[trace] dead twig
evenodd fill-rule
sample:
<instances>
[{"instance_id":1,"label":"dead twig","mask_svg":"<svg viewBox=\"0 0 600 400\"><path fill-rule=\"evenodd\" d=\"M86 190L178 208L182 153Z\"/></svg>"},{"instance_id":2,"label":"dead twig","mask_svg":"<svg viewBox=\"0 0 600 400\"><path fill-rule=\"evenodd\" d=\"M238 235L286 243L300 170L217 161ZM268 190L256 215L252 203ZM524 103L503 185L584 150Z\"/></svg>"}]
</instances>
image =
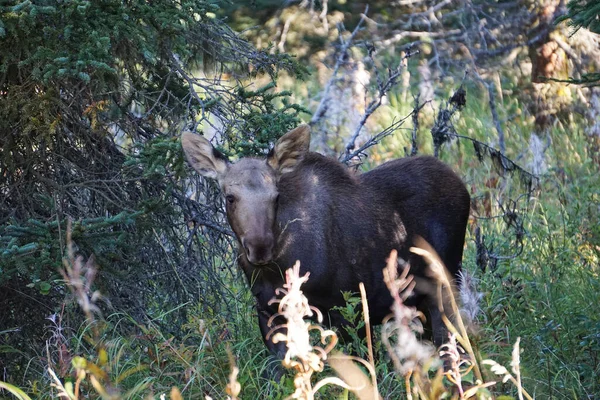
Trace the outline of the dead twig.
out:
<instances>
[{"instance_id":1,"label":"dead twig","mask_svg":"<svg viewBox=\"0 0 600 400\"><path fill-rule=\"evenodd\" d=\"M347 51L352 47L354 39L360 30L365 20L369 8L366 4L365 10L355 28L347 39L345 41L341 33L339 38L341 45L338 52L339 53L334 66L332 74L326 85L320 102L309 123L312 126L316 125L324 117L328 107L328 103L330 100L329 94L332 87L338 78L338 73L340 68L347 63L348 57Z\"/></svg>"},{"instance_id":2,"label":"dead twig","mask_svg":"<svg viewBox=\"0 0 600 400\"><path fill-rule=\"evenodd\" d=\"M395 68L388 68L386 78L382 79L379 71L375 68L375 74L377 82L377 90L376 97L370 102L360 120L354 132L348 141L345 147L345 152L339 158L341 162L346 163L354 157L353 154L360 154L362 151L355 153L356 141L361 131L369 118L382 104L385 97L388 93L398 82L405 67L407 59L419 52L417 51L408 51ZM373 55L376 49L371 45L368 50L368 57L374 65ZM386 135L379 137L376 142L386 136ZM363 148L371 147L374 143ZM404 121L406 118L400 120Z\"/></svg>"}]
</instances>

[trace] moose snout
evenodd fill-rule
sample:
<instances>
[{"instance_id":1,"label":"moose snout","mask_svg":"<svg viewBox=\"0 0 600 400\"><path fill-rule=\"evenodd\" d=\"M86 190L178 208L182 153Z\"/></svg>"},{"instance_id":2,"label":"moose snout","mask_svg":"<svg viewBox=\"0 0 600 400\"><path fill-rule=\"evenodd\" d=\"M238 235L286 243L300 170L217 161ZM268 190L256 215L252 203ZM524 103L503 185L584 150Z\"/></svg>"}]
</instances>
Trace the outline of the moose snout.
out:
<instances>
[{"instance_id":1,"label":"moose snout","mask_svg":"<svg viewBox=\"0 0 600 400\"><path fill-rule=\"evenodd\" d=\"M247 237L242 240L242 244L246 255L249 262L258 265L263 265L272 261L273 255L274 240L272 234L261 236L253 236Z\"/></svg>"}]
</instances>

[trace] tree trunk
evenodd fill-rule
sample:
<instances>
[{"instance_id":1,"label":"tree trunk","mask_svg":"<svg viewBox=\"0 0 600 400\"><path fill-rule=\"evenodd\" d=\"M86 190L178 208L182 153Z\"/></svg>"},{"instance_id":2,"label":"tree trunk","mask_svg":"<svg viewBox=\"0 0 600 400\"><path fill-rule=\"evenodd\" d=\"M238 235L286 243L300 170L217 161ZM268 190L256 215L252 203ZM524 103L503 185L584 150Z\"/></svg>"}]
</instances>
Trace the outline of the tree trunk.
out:
<instances>
[{"instance_id":1,"label":"tree trunk","mask_svg":"<svg viewBox=\"0 0 600 400\"><path fill-rule=\"evenodd\" d=\"M539 35L540 39L535 41L528 49L532 64L532 74L531 78L535 100L532 106L532 112L535 117L535 125L537 133L542 133L553 125L556 120L556 115L571 99L568 91L561 90L563 84L549 82L548 79L567 79L569 75L567 54L554 39L560 32L552 28L558 8L563 6L563 0L546 0L541 2L534 24L539 26L533 31L533 38Z\"/></svg>"}]
</instances>

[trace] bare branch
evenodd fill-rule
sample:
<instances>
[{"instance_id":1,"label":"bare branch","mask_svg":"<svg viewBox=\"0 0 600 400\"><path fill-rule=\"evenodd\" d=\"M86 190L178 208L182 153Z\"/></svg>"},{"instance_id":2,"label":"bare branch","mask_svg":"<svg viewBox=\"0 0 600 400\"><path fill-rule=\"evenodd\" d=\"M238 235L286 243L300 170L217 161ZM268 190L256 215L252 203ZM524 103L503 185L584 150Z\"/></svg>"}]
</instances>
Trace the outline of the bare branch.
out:
<instances>
[{"instance_id":1,"label":"bare branch","mask_svg":"<svg viewBox=\"0 0 600 400\"><path fill-rule=\"evenodd\" d=\"M505 138L504 132L498 115L495 102L494 85L493 81L488 83L484 83L487 89L489 98L488 97L491 112L496 130L498 134L498 142L501 154L506 153Z\"/></svg>"},{"instance_id":2,"label":"bare branch","mask_svg":"<svg viewBox=\"0 0 600 400\"><path fill-rule=\"evenodd\" d=\"M365 151L369 148L374 146L381 142L384 138L392 134L399 129L407 119L411 117L414 111L405 117L399 120L392 122L392 124L382 131L375 135L369 139L362 145L357 149L351 152L341 156L340 161L347 164L351 160L355 158L361 158L365 156Z\"/></svg>"},{"instance_id":3,"label":"bare branch","mask_svg":"<svg viewBox=\"0 0 600 400\"><path fill-rule=\"evenodd\" d=\"M414 105L412 115L413 128L411 136L411 147L410 156L414 156L418 153L418 149L417 136L419 125L419 112L428 102L422 103L424 104L419 105L419 99L420 95L418 92L414 98Z\"/></svg>"},{"instance_id":4,"label":"bare branch","mask_svg":"<svg viewBox=\"0 0 600 400\"><path fill-rule=\"evenodd\" d=\"M361 118L353 134L348 141L345 147L345 153L338 158L345 163L352 159L351 155L356 146L356 141L362 129L371 115L381 106L384 98L387 94L397 83L403 71L405 60L418 52L408 52L400 61L397 67L393 69L388 69L388 75L384 81L381 80L377 68L375 70L378 86L377 93L377 97L371 101ZM372 56L374 52L374 48L370 48L368 56L373 62ZM382 138L388 135L386 134L375 141L377 142ZM366 147L361 147L362 150L372 146L372 144ZM362 153L361 149L356 155ZM402 122L408 117L406 117L400 121ZM397 128L398 127L392 129L392 133ZM372 140L381 134L377 134Z\"/></svg>"},{"instance_id":5,"label":"bare branch","mask_svg":"<svg viewBox=\"0 0 600 400\"><path fill-rule=\"evenodd\" d=\"M339 77L337 77L340 67L346 63L348 50L352 47L353 41L360 30L368 12L368 5L367 5L364 12L361 16L361 18L348 39L345 42L340 31L340 38L339 38L341 45L337 59L331 76L325 87L321 100L316 110L311 119L310 124L312 126L316 125L324 116L328 107L329 97L329 93L332 87Z\"/></svg>"}]
</instances>

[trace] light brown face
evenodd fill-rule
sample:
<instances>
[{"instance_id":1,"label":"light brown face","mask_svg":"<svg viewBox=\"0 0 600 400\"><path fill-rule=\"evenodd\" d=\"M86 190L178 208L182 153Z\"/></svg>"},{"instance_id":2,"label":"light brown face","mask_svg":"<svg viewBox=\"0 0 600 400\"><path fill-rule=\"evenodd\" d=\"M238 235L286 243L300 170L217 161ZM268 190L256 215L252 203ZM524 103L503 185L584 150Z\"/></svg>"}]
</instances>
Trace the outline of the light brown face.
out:
<instances>
[{"instance_id":1,"label":"light brown face","mask_svg":"<svg viewBox=\"0 0 600 400\"><path fill-rule=\"evenodd\" d=\"M225 198L228 220L240 244L241 255L254 265L265 265L273 260L273 252L276 242L274 231L278 197L277 182L280 175L293 171L308 151L310 140L310 131L309 126L303 125L290 131L279 139L266 160L251 158L243 158L234 164L230 163L202 136L187 132L182 135L182 146L189 162L200 175L218 180Z\"/></svg>"},{"instance_id":2,"label":"light brown face","mask_svg":"<svg viewBox=\"0 0 600 400\"><path fill-rule=\"evenodd\" d=\"M224 176L219 180L225 199L227 216L229 223L237 237L244 255L250 263L257 265L263 265L272 261L275 240L273 230L275 221L278 193L276 184L277 178L275 170L268 165L265 160L250 159L246 158L230 166Z\"/></svg>"}]
</instances>

